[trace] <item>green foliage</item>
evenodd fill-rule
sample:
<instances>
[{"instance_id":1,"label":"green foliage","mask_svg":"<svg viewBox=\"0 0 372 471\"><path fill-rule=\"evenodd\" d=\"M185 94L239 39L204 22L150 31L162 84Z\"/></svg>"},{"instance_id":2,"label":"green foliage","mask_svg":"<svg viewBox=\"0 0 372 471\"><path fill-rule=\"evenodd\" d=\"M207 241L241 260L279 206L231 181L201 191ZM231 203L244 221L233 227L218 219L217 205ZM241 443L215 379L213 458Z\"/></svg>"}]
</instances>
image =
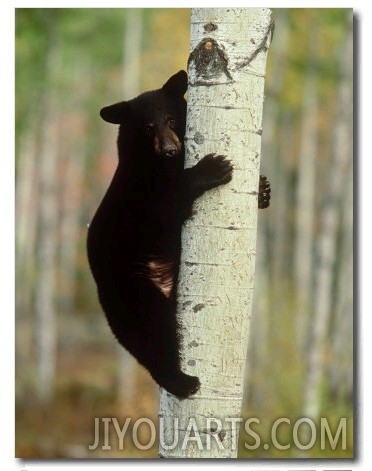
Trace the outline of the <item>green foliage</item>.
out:
<instances>
[{"instance_id":1,"label":"green foliage","mask_svg":"<svg viewBox=\"0 0 372 471\"><path fill-rule=\"evenodd\" d=\"M338 62L343 36L348 25L348 21L352 13L352 9L311 9L305 8L297 9L287 9L288 17L288 31L289 37L288 42L289 46L286 59L288 62L281 92L277 98L283 107L299 111L301 104L304 78L308 70L312 70L319 79L319 91L322 99L330 96L334 91L339 78ZM270 91L271 69L270 57L274 55L279 45L275 43L275 34L270 49L268 63L268 87ZM279 13L274 8L274 18Z\"/></svg>"},{"instance_id":2,"label":"green foliage","mask_svg":"<svg viewBox=\"0 0 372 471\"><path fill-rule=\"evenodd\" d=\"M16 14L16 116L17 131L20 131L23 125L37 113L44 83L45 71L45 63L47 46L46 21L46 15L44 10L17 9Z\"/></svg>"}]
</instances>

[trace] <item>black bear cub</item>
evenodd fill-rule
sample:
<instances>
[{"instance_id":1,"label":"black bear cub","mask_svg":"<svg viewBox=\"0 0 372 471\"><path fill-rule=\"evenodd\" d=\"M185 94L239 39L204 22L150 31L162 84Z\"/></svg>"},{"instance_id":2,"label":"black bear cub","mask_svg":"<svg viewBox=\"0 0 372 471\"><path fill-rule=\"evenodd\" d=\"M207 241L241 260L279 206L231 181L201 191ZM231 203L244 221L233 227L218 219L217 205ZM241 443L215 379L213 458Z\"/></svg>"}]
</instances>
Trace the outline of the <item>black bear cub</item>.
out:
<instances>
[{"instance_id":1,"label":"black bear cub","mask_svg":"<svg viewBox=\"0 0 372 471\"><path fill-rule=\"evenodd\" d=\"M191 215L193 201L206 191L230 181L232 177L232 165L224 156L213 154L207 155L193 167L184 170L184 153L183 138L185 133L187 76L186 72L180 71L169 79L161 89L144 93L136 98L103 108L100 113L105 121L119 125L118 145L119 161L114 177L89 227L87 244L89 263L98 288L98 296L111 328L120 343L147 369L158 384L180 399L186 398L196 393L200 385L199 378L182 373L180 366L180 333L176 317L176 293L181 247L181 228L185 219ZM259 207L268 207L270 198L270 186L265 177L260 177Z\"/></svg>"}]
</instances>

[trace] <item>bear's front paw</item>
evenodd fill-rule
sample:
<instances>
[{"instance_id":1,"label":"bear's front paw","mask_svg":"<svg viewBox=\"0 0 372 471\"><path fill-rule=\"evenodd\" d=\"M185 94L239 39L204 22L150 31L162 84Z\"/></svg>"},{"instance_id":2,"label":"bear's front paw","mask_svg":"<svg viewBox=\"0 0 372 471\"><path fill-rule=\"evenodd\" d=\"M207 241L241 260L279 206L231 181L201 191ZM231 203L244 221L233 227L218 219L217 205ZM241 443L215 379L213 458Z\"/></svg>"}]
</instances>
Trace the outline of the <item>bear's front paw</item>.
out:
<instances>
[{"instance_id":1,"label":"bear's front paw","mask_svg":"<svg viewBox=\"0 0 372 471\"><path fill-rule=\"evenodd\" d=\"M258 204L259 209L263 209L269 207L270 204L271 190L270 184L266 176L260 175L259 187Z\"/></svg>"},{"instance_id":2,"label":"bear's front paw","mask_svg":"<svg viewBox=\"0 0 372 471\"><path fill-rule=\"evenodd\" d=\"M229 182L232 178L233 167L230 161L224 156L213 153L207 155L195 166L195 170L197 178L197 184L205 191L218 186Z\"/></svg>"}]
</instances>

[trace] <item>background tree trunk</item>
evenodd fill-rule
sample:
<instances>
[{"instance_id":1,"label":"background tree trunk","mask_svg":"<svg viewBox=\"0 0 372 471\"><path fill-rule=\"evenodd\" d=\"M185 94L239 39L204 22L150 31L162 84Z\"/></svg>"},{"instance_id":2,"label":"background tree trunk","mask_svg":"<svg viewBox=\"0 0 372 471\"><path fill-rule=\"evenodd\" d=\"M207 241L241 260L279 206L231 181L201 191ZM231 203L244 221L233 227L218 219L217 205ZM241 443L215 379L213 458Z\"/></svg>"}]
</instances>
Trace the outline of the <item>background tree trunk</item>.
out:
<instances>
[{"instance_id":1,"label":"background tree trunk","mask_svg":"<svg viewBox=\"0 0 372 471\"><path fill-rule=\"evenodd\" d=\"M345 199L343 203L344 209L342 216L341 240L339 250L341 254L340 264L337 273L336 302L334 308L334 315L331 351L330 360L328 366L329 387L330 395L333 400L352 400L353 396L353 369L349 367L353 357L353 317L351 314L353 311L353 283L349 280L353 280L353 179L351 178L346 182L345 189ZM352 173L349 168L347 174ZM351 149L351 141L348 147Z\"/></svg>"},{"instance_id":2,"label":"background tree trunk","mask_svg":"<svg viewBox=\"0 0 372 471\"><path fill-rule=\"evenodd\" d=\"M332 310L333 299L332 295L334 279L336 270L337 238L340 219L340 209L345 191L350 188L346 183L350 176L348 171L352 154L352 143L350 139L349 131L352 127L352 71L353 59L352 26L340 51L340 69L339 108L335 125L333 156L328 174L329 185L328 196L321 210L320 232L317 244L317 262L315 291L314 296L315 301L312 325L312 335L308 369L304 387L304 416L316 419L319 415L321 404L322 383L325 366L324 361L328 346L326 341ZM347 316L352 316L352 312L348 312Z\"/></svg>"},{"instance_id":3,"label":"background tree trunk","mask_svg":"<svg viewBox=\"0 0 372 471\"><path fill-rule=\"evenodd\" d=\"M92 75L90 62L80 60L71 67L70 74L73 79L75 89L77 89L84 83L83 91L80 92L78 100L74 95L74 102L69 104L73 110L70 114L70 118L65 125L68 131L69 141L69 147L61 159L62 165L63 185L60 185L59 257L58 266L59 272L58 289L60 302L59 307L65 312L73 312L75 305L75 292L77 284L77 265L76 261L79 247L78 243L81 226L81 210L83 198L84 178L86 172L87 156L87 139L81 139L81 133L86 133L88 128L87 117L83 110L92 89L90 79Z\"/></svg>"},{"instance_id":4,"label":"background tree trunk","mask_svg":"<svg viewBox=\"0 0 372 471\"><path fill-rule=\"evenodd\" d=\"M58 109L53 81L57 69L57 65L60 55L54 27L55 12L49 11L46 15L46 23L49 34L48 48L46 62L46 72L49 82L44 95L44 108L42 138L39 162L39 183L40 187L39 200L39 222L37 246L37 277L35 291L35 302L38 369L37 380L37 387L40 399L45 402L50 399L53 391L56 360L56 344L57 340L56 327L55 284L55 266L57 246L57 228L58 212L57 195L58 191L57 176L58 141L57 126L57 113Z\"/></svg>"},{"instance_id":5,"label":"background tree trunk","mask_svg":"<svg viewBox=\"0 0 372 471\"><path fill-rule=\"evenodd\" d=\"M35 256L36 230L38 218L37 210L38 192L37 163L37 135L36 128L37 120L30 121L20 139L19 150L20 159L17 170L16 201L16 228L15 237L17 258L16 259L16 267L18 275L17 292L17 306L22 314L28 309L32 302L33 286L29 281L35 268Z\"/></svg>"},{"instance_id":6,"label":"background tree trunk","mask_svg":"<svg viewBox=\"0 0 372 471\"><path fill-rule=\"evenodd\" d=\"M315 175L318 132L317 109L318 96L316 72L314 68L314 54L311 54L303 90L301 138L300 145L298 168L298 176L296 198L297 202L296 209L297 214L295 232L294 261L294 278L296 285L296 323L297 345L299 352L304 352L308 338L308 328L311 305L311 297L313 276L314 220L315 190ZM317 45L313 46L314 36L311 32L311 47L316 51Z\"/></svg>"},{"instance_id":7,"label":"background tree trunk","mask_svg":"<svg viewBox=\"0 0 372 471\"><path fill-rule=\"evenodd\" d=\"M263 211L258 221L258 232L260 236L257 243L256 279L253 307L253 313L259 312L259 316L253 315L250 331L249 352L246 362L245 397L249 401L249 395L250 379L255 380L249 376L254 364L257 371L265 373L265 366L271 361L268 354L270 322L269 314L275 308L268 293L273 292L275 285L274 280L282 277L284 270L284 251L287 226L284 222L286 215L286 200L285 195L286 189L283 160L279 158L281 145L284 139L275 146L277 131L280 121L280 108L278 100L284 81L284 72L286 68L288 44L288 12L284 9L276 11L275 20L275 41L272 47L275 48L275 54L271 49L271 75L276 78L267 85L265 94L266 98L263 114L264 129L262 139L262 150L261 173L268 176L269 180L276 179L275 194L270 206L270 211ZM257 391L257 398L265 399L265 391L270 385L261 381L259 390L252 388L252 392ZM269 251L270 243L275 244L275 250ZM275 303L280 302L276 298Z\"/></svg>"},{"instance_id":8,"label":"background tree trunk","mask_svg":"<svg viewBox=\"0 0 372 471\"><path fill-rule=\"evenodd\" d=\"M125 100L133 98L139 94L140 73L141 67L140 63L142 38L142 11L139 9L132 8L126 10L123 44L123 96ZM134 385L136 372L138 371L138 365L134 358L120 345L118 345L118 361L119 365L118 382L118 401L123 404L130 402L133 397Z\"/></svg>"},{"instance_id":9,"label":"background tree trunk","mask_svg":"<svg viewBox=\"0 0 372 471\"><path fill-rule=\"evenodd\" d=\"M242 404L245 366L253 293L257 221L257 195L259 176L266 55L272 32L272 18L270 9L218 9L193 9L191 23L191 53L189 63L188 113L185 141L186 145L186 167L192 166L206 154L215 152L227 155L233 161L234 169L232 183L209 192L196 203L194 216L185 225L182 238L183 249L178 290L178 315L183 328L183 368L186 373L199 376L201 383L201 390L191 399L180 401L163 390L160 403L160 454L165 457L221 457L232 458L237 456L238 424L222 419L240 417ZM178 445L170 451L164 444L171 444L178 435ZM199 433L193 438L196 426Z\"/></svg>"}]
</instances>

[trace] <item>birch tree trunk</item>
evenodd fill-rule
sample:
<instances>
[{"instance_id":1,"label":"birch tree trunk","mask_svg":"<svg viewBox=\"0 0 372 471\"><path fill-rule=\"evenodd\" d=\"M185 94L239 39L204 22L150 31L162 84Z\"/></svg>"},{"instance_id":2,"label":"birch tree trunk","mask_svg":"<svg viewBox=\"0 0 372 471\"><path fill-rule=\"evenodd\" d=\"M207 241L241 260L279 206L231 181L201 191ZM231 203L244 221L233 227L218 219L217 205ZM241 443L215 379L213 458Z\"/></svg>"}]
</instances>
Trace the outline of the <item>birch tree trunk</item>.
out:
<instances>
[{"instance_id":1,"label":"birch tree trunk","mask_svg":"<svg viewBox=\"0 0 372 471\"><path fill-rule=\"evenodd\" d=\"M142 13L140 9L131 8L126 10L125 25L123 43L123 86L122 88L124 99L131 99L139 94L140 72L140 64L142 37ZM137 363L127 350L126 350L118 343L118 392L117 390L119 404L125 404L132 400L133 396L134 386L135 374L138 369Z\"/></svg>"},{"instance_id":2,"label":"birch tree trunk","mask_svg":"<svg viewBox=\"0 0 372 471\"><path fill-rule=\"evenodd\" d=\"M81 226L81 205L83 194L83 188L87 159L87 140L81 137L82 133L86 133L87 125L86 116L79 110L83 110L85 101L91 92L91 68L89 63L80 59L79 63L75 63L71 68L70 72L74 79L74 89L78 89L80 84L84 82L84 87L80 92L79 98L74 96L74 104L76 111L70 114L70 118L67 124L69 137L67 151L61 158L65 169L64 182L61 189L60 214L60 237L58 266L59 270L58 290L65 296L61 297L60 306L64 312L72 312L74 308L74 297L76 286L77 267L76 262L79 246L79 233Z\"/></svg>"},{"instance_id":3,"label":"birch tree trunk","mask_svg":"<svg viewBox=\"0 0 372 471\"><path fill-rule=\"evenodd\" d=\"M270 313L274 307L272 303L278 303L278 299L273 300L273 295L275 284L271 284L274 279L282 279L284 271L284 248L287 226L284 222L286 217L286 199L285 194L287 190L284 177L284 159L279 158L281 142L278 146L277 136L283 134L287 137L291 134L280 133L276 130L280 124L278 97L283 86L284 74L287 64L288 38L288 9L281 9L276 12L275 19L275 40L271 50L271 76L275 78L267 89L265 94L272 98L266 102L263 112L263 120L265 124L265 129L262 141L262 155L268 159L261 164L262 173L269 176L270 181L275 191L275 198L271 205L271 210L258 220L258 232L260 236L257 242L256 281L256 285L253 304L253 312L260 312L259 316L253 316L250 332L249 349L246 363L245 394L245 405L251 398L249 392L251 371L265 371L265 367L271 359L267 354L269 345L270 319ZM261 383L258 388L252 389L261 399L265 397L265 392L268 384ZM269 248L270 244L275 247L272 254ZM275 277L273 268L277 269Z\"/></svg>"},{"instance_id":4,"label":"birch tree trunk","mask_svg":"<svg viewBox=\"0 0 372 471\"><path fill-rule=\"evenodd\" d=\"M17 307L22 315L27 310L32 302L33 289L33 285L30 281L32 278L32 274L35 269L35 255L36 233L38 191L37 184L37 131L36 127L37 119L32 122L27 123L27 126L20 139L19 154L19 162L16 180L16 229L15 233L16 251L17 285Z\"/></svg>"},{"instance_id":5,"label":"birch tree trunk","mask_svg":"<svg viewBox=\"0 0 372 471\"><path fill-rule=\"evenodd\" d=\"M265 161L265 167L264 174L268 175L275 191L275 197L271 204L270 216L263 218L265 222L264 232L267 243L271 246L271 252L266 248L266 257L267 265L266 270L270 276L269 287L271 302L269 310L273 307L272 303L278 301L273 299L274 288L276 284L273 280L281 279L285 270L286 252L285 248L288 229L288 225L285 221L287 217L287 190L286 160L283 156L289 155L291 142L288 138L293 130L289 117L283 114L279 103L281 91L283 87L286 70L288 66L288 52L290 48L289 39L289 15L287 9L280 9L275 15L275 48L271 52L272 56L271 65L271 76L276 78L270 82L270 98L265 105L263 119L265 123L265 133L263 137L263 155L269 157Z\"/></svg>"},{"instance_id":6,"label":"birch tree trunk","mask_svg":"<svg viewBox=\"0 0 372 471\"><path fill-rule=\"evenodd\" d=\"M191 21L191 51L189 63L188 111L185 141L186 149L186 167L192 166L206 154L213 152L227 155L234 165L233 182L205 194L195 205L195 215L185 225L182 237L183 248L178 289L178 316L183 328L183 369L186 373L199 376L201 383L200 391L190 399L182 401L162 390L160 405L160 455L164 457L201 458L237 458L237 440L243 393L245 367L253 293L257 221L257 200L261 146L263 98L267 50L272 36L273 22L270 9L217 8L213 9L193 9Z\"/></svg>"},{"instance_id":7,"label":"birch tree trunk","mask_svg":"<svg viewBox=\"0 0 372 471\"><path fill-rule=\"evenodd\" d=\"M340 229L342 236L339 252L341 260L339 265L336 295L334 326L331 350L331 361L328 367L329 388L331 396L333 400L351 398L353 394L353 317L351 314L353 311L353 192L352 161L348 170L350 177L345 184L345 198L343 202L343 209L342 225ZM349 150L353 146L349 143ZM352 109L352 101L349 108Z\"/></svg>"},{"instance_id":8,"label":"birch tree trunk","mask_svg":"<svg viewBox=\"0 0 372 471\"><path fill-rule=\"evenodd\" d=\"M38 367L37 386L40 399L45 402L51 398L54 383L56 356L56 321L55 288L55 267L57 247L57 222L58 218L57 181L58 138L57 131L57 110L56 95L52 85L58 65L60 52L55 33L54 16L49 14L46 19L49 35L46 69L48 80L47 88L45 93L42 140L39 163L39 183L40 187L39 200L39 232L37 252L37 277L35 291L35 300Z\"/></svg>"},{"instance_id":9,"label":"birch tree trunk","mask_svg":"<svg viewBox=\"0 0 372 471\"><path fill-rule=\"evenodd\" d=\"M327 336L332 304L332 290L337 250L337 232L340 219L340 204L343 200L347 180L353 177L347 173L352 159L352 133L353 129L352 112L352 84L353 42L352 25L350 30L340 52L341 63L340 68L339 109L335 129L333 158L331 164L327 198L322 209L320 224L320 232L317 246L318 250L318 260L316 275L314 318L312 322L312 340L307 377L305 381L304 416L315 419L319 416L325 355L327 346ZM348 314L352 317L352 311Z\"/></svg>"},{"instance_id":10,"label":"birch tree trunk","mask_svg":"<svg viewBox=\"0 0 372 471\"><path fill-rule=\"evenodd\" d=\"M315 183L315 163L317 152L317 140L318 136L317 123L317 111L318 101L317 82L313 62L313 53L306 75L303 91L302 114L302 123L298 170L296 219L294 255L295 280L297 295L296 331L297 337L297 346L300 352L304 351L306 346L310 312L313 274L314 219Z\"/></svg>"}]
</instances>

